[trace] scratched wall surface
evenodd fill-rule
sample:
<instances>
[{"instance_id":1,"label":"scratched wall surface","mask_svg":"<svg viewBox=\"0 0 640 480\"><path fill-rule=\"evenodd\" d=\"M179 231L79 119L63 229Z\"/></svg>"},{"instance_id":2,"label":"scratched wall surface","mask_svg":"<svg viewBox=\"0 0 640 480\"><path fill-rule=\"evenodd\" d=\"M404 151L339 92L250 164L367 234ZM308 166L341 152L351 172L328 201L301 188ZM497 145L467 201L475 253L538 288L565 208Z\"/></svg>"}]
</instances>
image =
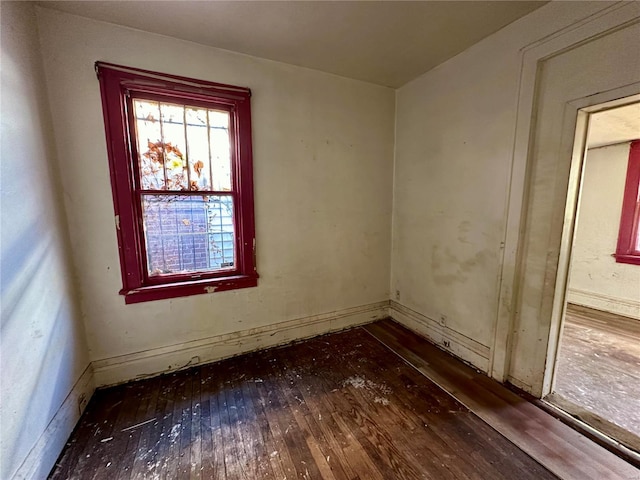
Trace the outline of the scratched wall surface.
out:
<instances>
[{"instance_id":1,"label":"scratched wall surface","mask_svg":"<svg viewBox=\"0 0 640 480\"><path fill-rule=\"evenodd\" d=\"M398 90L397 97L395 183L393 215L392 295L399 291L401 303L437 321L444 315L447 326L487 346L491 346L494 322L496 318L500 268L515 124L520 69L520 48L562 26L581 14L579 10L552 3L513 23Z\"/></svg>"},{"instance_id":2,"label":"scratched wall surface","mask_svg":"<svg viewBox=\"0 0 640 480\"><path fill-rule=\"evenodd\" d=\"M38 12L42 47L60 164L66 209L81 289L82 308L92 360L127 354L388 300L393 144L394 91L390 89L290 65L260 59L40 8ZM252 111L258 287L126 306L119 292L121 281L98 81L92 65L97 60L252 88Z\"/></svg>"},{"instance_id":3,"label":"scratched wall surface","mask_svg":"<svg viewBox=\"0 0 640 480\"><path fill-rule=\"evenodd\" d=\"M1 385L0 404L0 479L11 478L39 438L88 364L88 358L75 290L71 278L68 241L56 177L50 168L53 162L51 124L44 94L43 75L39 53L35 13L32 3L7 2L2 4L1 19L1 46L2 56L1 87L2 97L0 186L1 218L1 298L2 310L0 340ZM36 478L44 478L58 454L59 450L51 453L52 458L43 458L43 469Z\"/></svg>"},{"instance_id":4,"label":"scratched wall surface","mask_svg":"<svg viewBox=\"0 0 640 480\"><path fill-rule=\"evenodd\" d=\"M401 88L397 92L396 125L396 145L394 182L391 293L399 303L495 351L504 351L508 345L494 345L494 333L497 323L505 231L510 198L524 194L521 187L511 187L511 166L513 161L517 114L519 110L518 100L523 48L610 5L605 3L588 2L572 3L552 2L511 24ZM537 333L524 337L523 342L534 345L538 342ZM517 285L507 285L512 291Z\"/></svg>"}]
</instances>

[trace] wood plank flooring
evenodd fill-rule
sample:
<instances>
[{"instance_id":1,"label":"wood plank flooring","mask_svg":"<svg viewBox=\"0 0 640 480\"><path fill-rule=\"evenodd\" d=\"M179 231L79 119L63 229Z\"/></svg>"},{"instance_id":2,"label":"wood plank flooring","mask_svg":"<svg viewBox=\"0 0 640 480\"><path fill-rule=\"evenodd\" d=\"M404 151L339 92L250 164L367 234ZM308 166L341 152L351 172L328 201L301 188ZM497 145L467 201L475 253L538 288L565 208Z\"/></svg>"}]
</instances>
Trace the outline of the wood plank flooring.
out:
<instances>
[{"instance_id":1,"label":"wood plank flooring","mask_svg":"<svg viewBox=\"0 0 640 480\"><path fill-rule=\"evenodd\" d=\"M384 320L363 327L369 332L425 375L439 385L499 432L558 476L564 479L586 480L623 479L640 479L640 470L593 442L510 390L440 350L429 342L390 320Z\"/></svg>"},{"instance_id":2,"label":"wood plank flooring","mask_svg":"<svg viewBox=\"0 0 640 480\"><path fill-rule=\"evenodd\" d=\"M548 400L640 453L640 320L634 319L575 305L568 304L559 352L554 393Z\"/></svg>"},{"instance_id":3,"label":"wood plank flooring","mask_svg":"<svg viewBox=\"0 0 640 480\"><path fill-rule=\"evenodd\" d=\"M364 330L356 329L324 336L285 347L259 352L171 374L97 391L49 478L56 479L175 479L324 479L347 480L416 479L551 479L556 477ZM399 332L391 322L367 328L377 336L391 330L386 342Z\"/></svg>"}]
</instances>

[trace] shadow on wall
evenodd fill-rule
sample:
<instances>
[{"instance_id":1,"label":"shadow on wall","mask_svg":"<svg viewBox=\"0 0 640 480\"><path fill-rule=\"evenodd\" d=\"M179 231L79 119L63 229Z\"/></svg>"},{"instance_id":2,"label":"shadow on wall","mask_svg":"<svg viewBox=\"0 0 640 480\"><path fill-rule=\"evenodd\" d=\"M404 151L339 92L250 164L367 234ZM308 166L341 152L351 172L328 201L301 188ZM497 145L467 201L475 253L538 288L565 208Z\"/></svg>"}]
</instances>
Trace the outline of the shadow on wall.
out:
<instances>
[{"instance_id":1,"label":"shadow on wall","mask_svg":"<svg viewBox=\"0 0 640 480\"><path fill-rule=\"evenodd\" d=\"M25 461L45 432L88 364L88 352L71 273L70 251L66 223L61 205L59 181L55 159L50 116L45 95L34 5L29 2L5 2L1 10L1 103L2 119L0 137L0 202L1 206L0 299L2 306L0 325L1 386L0 395L0 479L11 479L21 466L32 476L34 470L41 469L34 478L45 478L71 430L66 427L55 430L56 437L32 458L33 464Z\"/></svg>"},{"instance_id":2,"label":"shadow on wall","mask_svg":"<svg viewBox=\"0 0 640 480\"><path fill-rule=\"evenodd\" d=\"M10 247L3 247L1 266L1 288L2 310L1 325L2 365L2 467L1 478L9 478L20 465L58 410L73 387L78 375L78 366L87 362L82 350L84 340L81 329L78 325L74 302L63 293L72 288L60 260L61 252L51 232L43 232L30 223ZM35 478L43 478L48 472L50 465L43 465L44 472Z\"/></svg>"}]
</instances>

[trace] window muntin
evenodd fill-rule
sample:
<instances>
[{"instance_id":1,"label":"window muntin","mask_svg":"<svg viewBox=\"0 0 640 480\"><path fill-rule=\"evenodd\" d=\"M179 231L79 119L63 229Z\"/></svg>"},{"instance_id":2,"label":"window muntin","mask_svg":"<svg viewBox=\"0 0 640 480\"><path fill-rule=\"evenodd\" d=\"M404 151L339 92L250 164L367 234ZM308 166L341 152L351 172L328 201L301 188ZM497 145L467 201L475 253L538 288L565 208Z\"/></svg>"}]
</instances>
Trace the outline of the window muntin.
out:
<instances>
[{"instance_id":1,"label":"window muntin","mask_svg":"<svg viewBox=\"0 0 640 480\"><path fill-rule=\"evenodd\" d=\"M97 68L100 80L119 242L124 293L127 303L253 286L257 285L253 212L252 165L249 89L212 83L106 64L98 63Z\"/></svg>"},{"instance_id":2,"label":"window muntin","mask_svg":"<svg viewBox=\"0 0 640 480\"><path fill-rule=\"evenodd\" d=\"M614 255L616 262L640 265L640 140L634 140L630 145L629 156L623 201L620 224L617 247Z\"/></svg>"},{"instance_id":3,"label":"window muntin","mask_svg":"<svg viewBox=\"0 0 640 480\"><path fill-rule=\"evenodd\" d=\"M231 143L229 123L229 112L141 99L133 99L138 157L140 166L141 188L147 190L231 191Z\"/></svg>"}]
</instances>

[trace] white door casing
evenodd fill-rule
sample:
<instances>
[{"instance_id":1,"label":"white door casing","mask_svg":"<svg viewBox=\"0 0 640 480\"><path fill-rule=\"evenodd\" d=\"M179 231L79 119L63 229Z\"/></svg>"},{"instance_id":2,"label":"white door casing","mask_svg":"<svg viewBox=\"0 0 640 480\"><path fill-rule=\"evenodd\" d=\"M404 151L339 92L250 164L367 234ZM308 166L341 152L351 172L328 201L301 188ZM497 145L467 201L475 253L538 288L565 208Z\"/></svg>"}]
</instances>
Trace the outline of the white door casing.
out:
<instances>
[{"instance_id":1,"label":"white door casing","mask_svg":"<svg viewBox=\"0 0 640 480\"><path fill-rule=\"evenodd\" d=\"M586 108L579 121L585 123L591 106L611 101L640 92L640 2L631 2L611 5L588 18L526 48L523 52L518 114L515 139L499 306L491 359L490 375L501 381L507 380L539 398L550 391L561 316L564 305L564 287L570 240L572 236L573 216L577 191L575 186L582 156L581 135L586 134L583 127L576 137L578 110Z\"/></svg>"}]
</instances>

